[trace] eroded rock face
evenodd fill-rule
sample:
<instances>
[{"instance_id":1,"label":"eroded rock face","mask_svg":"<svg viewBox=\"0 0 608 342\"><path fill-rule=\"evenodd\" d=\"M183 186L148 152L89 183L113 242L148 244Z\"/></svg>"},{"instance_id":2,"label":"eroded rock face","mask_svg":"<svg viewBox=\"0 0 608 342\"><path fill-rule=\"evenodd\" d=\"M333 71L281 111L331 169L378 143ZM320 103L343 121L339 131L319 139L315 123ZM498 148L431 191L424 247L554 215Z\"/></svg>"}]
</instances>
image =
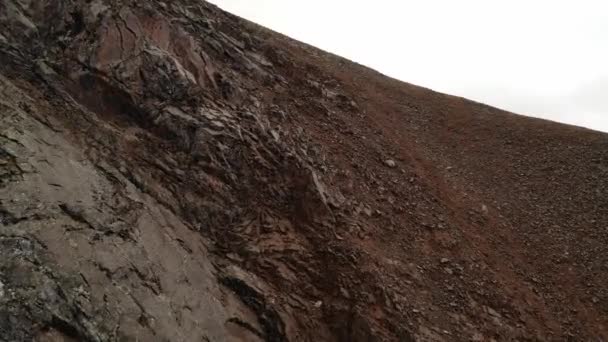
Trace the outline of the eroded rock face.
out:
<instances>
[{"instance_id":1,"label":"eroded rock face","mask_svg":"<svg viewBox=\"0 0 608 342\"><path fill-rule=\"evenodd\" d=\"M495 174L478 181L472 175L508 168L492 156L517 159L512 144L475 145L482 133L496 129L494 122L481 127L474 137L453 133L478 127L468 123L486 120L490 109L405 85L251 24L200 1L42 0L0 0L0 341L346 341L557 340L575 337L588 340L607 337L604 278L598 270L602 254L600 231L574 240L575 232L608 223L606 212L587 204L602 202L606 181L597 172L604 169L606 136L583 131L574 142L569 129L559 126L542 127L551 133L524 149L529 156L516 165L532 174L548 153L533 148L568 143L586 168L568 181L537 188L529 184L531 196L512 196L505 189L527 188L520 183L502 184ZM497 120L518 122L506 134L514 141L526 141L536 124L494 110ZM564 212L558 204L572 198L569 184L583 178L576 190L592 199ZM544 251L570 251L548 266L535 256ZM566 196L537 208L546 187ZM551 236L563 222L554 212L569 213L563 220L576 229ZM464 128L442 117L447 110L465 123ZM523 224L533 216L543 218L533 229ZM572 274L575 265L588 264L579 278ZM470 154L478 160L460 162Z\"/></svg>"},{"instance_id":2,"label":"eroded rock face","mask_svg":"<svg viewBox=\"0 0 608 342\"><path fill-rule=\"evenodd\" d=\"M299 250L295 220L308 224L328 216L322 185L293 138L283 136L258 109L234 106L250 76L229 80L235 71L228 63L245 63L252 73L262 74L273 65L258 55L248 56L242 45L234 38L212 29L204 13L205 3L189 9L159 3L77 2L50 1L33 4L5 1L2 24L13 29L6 32L4 51L22 58L40 53L38 62L25 68L47 83L32 95L2 76L2 187L1 198L3 256L0 277L2 283L0 335L9 340L67 341L72 340L103 341L117 340L176 341L285 341L326 334L322 331L305 333L306 319L296 320L293 312L286 311L284 299L273 298L277 286L258 278L223 256L228 253L257 265L266 249L249 238L259 239L261 226L280 222L283 232L266 237L270 248L281 251L292 246ZM174 23L191 15L190 9L199 12L188 26ZM132 148L133 157L117 157ZM19 25L32 33L19 35ZM45 93L53 94L55 98L47 101ZM313 305L302 302L302 310ZM293 274L292 283L300 280Z\"/></svg>"},{"instance_id":3,"label":"eroded rock face","mask_svg":"<svg viewBox=\"0 0 608 342\"><path fill-rule=\"evenodd\" d=\"M2 176L6 182L0 190L1 197L2 229L0 236L2 259L0 278L2 282L0 336L9 341L60 341L81 340L94 341L142 339L149 340L230 340L232 333L223 323L236 319L247 322L252 313L240 303L238 298L218 285L216 271L207 252L207 243L178 217L152 197L144 193L118 169L101 161L93 162L57 132L32 118L15 103L15 99L32 110L41 110L27 95L19 91L6 79L2 77L2 128L0 135L3 153L13 156L17 171L13 177Z\"/></svg>"}]
</instances>

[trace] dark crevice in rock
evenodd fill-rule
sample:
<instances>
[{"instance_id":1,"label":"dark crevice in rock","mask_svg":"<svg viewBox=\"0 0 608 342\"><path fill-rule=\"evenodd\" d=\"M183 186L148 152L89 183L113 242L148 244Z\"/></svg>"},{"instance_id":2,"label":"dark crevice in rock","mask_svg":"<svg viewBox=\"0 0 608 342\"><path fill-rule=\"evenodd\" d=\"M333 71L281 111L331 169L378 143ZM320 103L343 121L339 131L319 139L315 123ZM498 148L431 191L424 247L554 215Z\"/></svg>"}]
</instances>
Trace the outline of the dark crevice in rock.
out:
<instances>
[{"instance_id":1,"label":"dark crevice in rock","mask_svg":"<svg viewBox=\"0 0 608 342\"><path fill-rule=\"evenodd\" d=\"M75 36L82 32L85 28L85 25L83 16L81 12L79 11L74 11L70 13L70 15L72 19L72 24L70 30L71 35Z\"/></svg>"},{"instance_id":2,"label":"dark crevice in rock","mask_svg":"<svg viewBox=\"0 0 608 342\"><path fill-rule=\"evenodd\" d=\"M92 72L87 72L79 77L78 84L80 85L72 91L73 96L88 109L106 119L110 119L113 122L121 126L128 126L136 123L145 126L150 126L141 110L135 106L134 102L130 95L104 79L103 77Z\"/></svg>"},{"instance_id":3,"label":"dark crevice in rock","mask_svg":"<svg viewBox=\"0 0 608 342\"><path fill-rule=\"evenodd\" d=\"M54 329L58 331L68 337L78 341L91 341L85 337L72 323L65 320L54 315L49 325L46 329Z\"/></svg>"},{"instance_id":4,"label":"dark crevice in rock","mask_svg":"<svg viewBox=\"0 0 608 342\"><path fill-rule=\"evenodd\" d=\"M249 331L255 335L261 338L264 338L264 335L249 323L235 317L228 319L228 322L233 323Z\"/></svg>"},{"instance_id":5,"label":"dark crevice in rock","mask_svg":"<svg viewBox=\"0 0 608 342\"><path fill-rule=\"evenodd\" d=\"M8 226L17 224L23 221L27 220L27 218L21 217L16 217L11 213L5 210L0 207L0 225L4 226Z\"/></svg>"},{"instance_id":6,"label":"dark crevice in rock","mask_svg":"<svg viewBox=\"0 0 608 342\"><path fill-rule=\"evenodd\" d=\"M256 315L260 324L263 328L264 334L263 338L268 342L284 342L288 341L286 336L284 323L278 313L267 304L262 294L259 293L243 281L233 277L224 277L220 279L220 283L227 287L237 295L245 305L249 307Z\"/></svg>"}]
</instances>

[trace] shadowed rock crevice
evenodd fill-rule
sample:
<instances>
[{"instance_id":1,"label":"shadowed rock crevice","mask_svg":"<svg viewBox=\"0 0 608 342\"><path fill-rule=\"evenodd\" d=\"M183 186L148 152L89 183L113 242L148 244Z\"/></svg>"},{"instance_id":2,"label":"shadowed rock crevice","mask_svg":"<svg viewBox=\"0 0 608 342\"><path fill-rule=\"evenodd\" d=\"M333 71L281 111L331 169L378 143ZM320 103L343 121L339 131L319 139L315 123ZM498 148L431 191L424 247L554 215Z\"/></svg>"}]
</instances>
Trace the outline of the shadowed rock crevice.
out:
<instances>
[{"instance_id":1,"label":"shadowed rock crevice","mask_svg":"<svg viewBox=\"0 0 608 342\"><path fill-rule=\"evenodd\" d=\"M267 341L276 342L288 341L284 331L285 329L284 324L278 313L268 306L264 298L264 296L256 291L240 279L228 277L220 278L220 283L227 287L232 291L251 309L256 313L258 319L264 330L263 338Z\"/></svg>"}]
</instances>

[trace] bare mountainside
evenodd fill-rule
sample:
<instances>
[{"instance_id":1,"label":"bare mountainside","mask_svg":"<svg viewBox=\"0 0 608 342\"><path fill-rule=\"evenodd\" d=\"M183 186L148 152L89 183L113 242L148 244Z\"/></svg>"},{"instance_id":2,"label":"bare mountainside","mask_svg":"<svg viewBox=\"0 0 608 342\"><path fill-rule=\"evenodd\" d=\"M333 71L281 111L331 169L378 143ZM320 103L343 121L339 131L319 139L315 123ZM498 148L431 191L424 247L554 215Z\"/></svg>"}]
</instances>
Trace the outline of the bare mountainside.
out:
<instances>
[{"instance_id":1,"label":"bare mountainside","mask_svg":"<svg viewBox=\"0 0 608 342\"><path fill-rule=\"evenodd\" d=\"M202 1L54 0L0 0L0 341L606 341L608 331L608 134L525 117L401 82L247 22Z\"/></svg>"}]
</instances>

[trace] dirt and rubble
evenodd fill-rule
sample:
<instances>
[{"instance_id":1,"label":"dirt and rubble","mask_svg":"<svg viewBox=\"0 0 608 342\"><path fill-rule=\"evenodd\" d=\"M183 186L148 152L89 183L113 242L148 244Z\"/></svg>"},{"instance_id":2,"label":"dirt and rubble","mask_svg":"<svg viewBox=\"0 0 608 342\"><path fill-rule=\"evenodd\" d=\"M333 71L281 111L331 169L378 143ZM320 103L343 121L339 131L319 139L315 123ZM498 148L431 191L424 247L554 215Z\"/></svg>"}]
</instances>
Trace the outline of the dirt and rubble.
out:
<instances>
[{"instance_id":1,"label":"dirt and rubble","mask_svg":"<svg viewBox=\"0 0 608 342\"><path fill-rule=\"evenodd\" d=\"M293 40L232 15L202 1L56 0L0 0L0 341L604 341L608 333L608 134L521 116L391 79L367 68Z\"/></svg>"}]
</instances>

